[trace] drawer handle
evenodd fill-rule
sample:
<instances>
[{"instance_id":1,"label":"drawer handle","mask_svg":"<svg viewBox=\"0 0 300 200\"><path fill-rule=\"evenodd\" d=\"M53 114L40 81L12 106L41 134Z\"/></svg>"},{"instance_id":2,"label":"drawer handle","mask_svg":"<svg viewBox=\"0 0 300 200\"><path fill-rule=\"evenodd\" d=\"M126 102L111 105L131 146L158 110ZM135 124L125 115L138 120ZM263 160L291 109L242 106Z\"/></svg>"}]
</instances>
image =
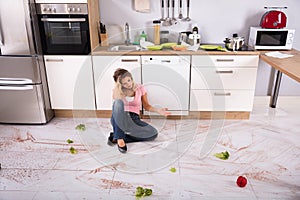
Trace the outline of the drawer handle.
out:
<instances>
[{"instance_id":1,"label":"drawer handle","mask_svg":"<svg viewBox=\"0 0 300 200\"><path fill-rule=\"evenodd\" d=\"M234 59L216 59L217 62L234 62Z\"/></svg>"},{"instance_id":2,"label":"drawer handle","mask_svg":"<svg viewBox=\"0 0 300 200\"><path fill-rule=\"evenodd\" d=\"M46 62L63 62L63 59L46 59Z\"/></svg>"},{"instance_id":3,"label":"drawer handle","mask_svg":"<svg viewBox=\"0 0 300 200\"><path fill-rule=\"evenodd\" d=\"M138 59L122 59L121 62L138 62Z\"/></svg>"},{"instance_id":4,"label":"drawer handle","mask_svg":"<svg viewBox=\"0 0 300 200\"><path fill-rule=\"evenodd\" d=\"M228 74L229 73L233 73L233 70L216 70L216 73L224 73Z\"/></svg>"},{"instance_id":5,"label":"drawer handle","mask_svg":"<svg viewBox=\"0 0 300 200\"><path fill-rule=\"evenodd\" d=\"M231 96L231 93L230 92L224 93L219 92L215 92L214 95L217 96Z\"/></svg>"}]
</instances>

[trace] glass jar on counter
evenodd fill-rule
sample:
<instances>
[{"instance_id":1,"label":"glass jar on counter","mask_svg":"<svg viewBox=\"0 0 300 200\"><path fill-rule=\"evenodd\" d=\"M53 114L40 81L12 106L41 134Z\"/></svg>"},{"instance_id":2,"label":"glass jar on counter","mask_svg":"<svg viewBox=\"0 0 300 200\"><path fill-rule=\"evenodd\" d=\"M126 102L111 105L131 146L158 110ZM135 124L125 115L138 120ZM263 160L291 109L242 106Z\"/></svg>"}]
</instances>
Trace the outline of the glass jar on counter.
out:
<instances>
[{"instance_id":1,"label":"glass jar on counter","mask_svg":"<svg viewBox=\"0 0 300 200\"><path fill-rule=\"evenodd\" d=\"M163 43L168 43L169 31L167 30L164 30L160 31L160 41L161 45Z\"/></svg>"}]
</instances>

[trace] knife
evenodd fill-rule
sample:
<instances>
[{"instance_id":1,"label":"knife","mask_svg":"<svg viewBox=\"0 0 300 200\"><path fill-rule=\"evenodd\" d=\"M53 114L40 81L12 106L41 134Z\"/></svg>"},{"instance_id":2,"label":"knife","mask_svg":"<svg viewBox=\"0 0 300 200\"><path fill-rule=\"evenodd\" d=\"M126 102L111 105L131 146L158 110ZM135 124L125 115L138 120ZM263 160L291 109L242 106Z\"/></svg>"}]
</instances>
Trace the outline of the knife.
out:
<instances>
[{"instance_id":1,"label":"knife","mask_svg":"<svg viewBox=\"0 0 300 200\"><path fill-rule=\"evenodd\" d=\"M106 29L105 25L101 22L100 23L100 33L104 33L105 34L106 33Z\"/></svg>"}]
</instances>

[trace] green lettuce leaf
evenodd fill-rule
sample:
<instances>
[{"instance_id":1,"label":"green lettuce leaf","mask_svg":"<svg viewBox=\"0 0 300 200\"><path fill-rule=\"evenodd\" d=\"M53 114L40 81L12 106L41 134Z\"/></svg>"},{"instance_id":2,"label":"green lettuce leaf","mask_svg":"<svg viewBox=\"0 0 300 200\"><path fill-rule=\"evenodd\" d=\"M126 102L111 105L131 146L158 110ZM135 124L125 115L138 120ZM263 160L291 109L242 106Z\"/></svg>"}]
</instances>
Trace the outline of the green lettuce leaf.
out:
<instances>
[{"instance_id":1,"label":"green lettuce leaf","mask_svg":"<svg viewBox=\"0 0 300 200\"><path fill-rule=\"evenodd\" d=\"M218 158L223 160L227 160L228 159L230 155L229 155L228 151L224 151L226 152L215 153L214 156Z\"/></svg>"}]
</instances>

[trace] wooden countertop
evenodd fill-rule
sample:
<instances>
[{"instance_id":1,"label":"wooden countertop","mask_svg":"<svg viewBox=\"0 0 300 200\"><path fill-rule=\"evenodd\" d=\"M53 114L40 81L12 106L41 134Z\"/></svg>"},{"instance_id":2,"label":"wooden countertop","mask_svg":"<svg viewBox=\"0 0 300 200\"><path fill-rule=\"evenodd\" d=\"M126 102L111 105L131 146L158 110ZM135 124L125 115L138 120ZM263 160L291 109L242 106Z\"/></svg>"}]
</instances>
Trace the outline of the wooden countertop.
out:
<instances>
[{"instance_id":1,"label":"wooden countertop","mask_svg":"<svg viewBox=\"0 0 300 200\"><path fill-rule=\"evenodd\" d=\"M195 52L196 51L182 51L166 50L150 51L150 50L130 51L108 51L109 47L102 46L98 46L93 50L92 55L140 55L259 55L260 53L256 51L242 51L234 52L230 51L226 52L222 51L211 51L199 50Z\"/></svg>"},{"instance_id":2,"label":"wooden countertop","mask_svg":"<svg viewBox=\"0 0 300 200\"><path fill-rule=\"evenodd\" d=\"M288 58L277 58L266 56L265 53L271 51L260 51L260 59L267 63L276 69L280 71L296 81L300 82L300 52L294 49L290 51L278 51L285 54L290 54L295 56Z\"/></svg>"}]
</instances>

